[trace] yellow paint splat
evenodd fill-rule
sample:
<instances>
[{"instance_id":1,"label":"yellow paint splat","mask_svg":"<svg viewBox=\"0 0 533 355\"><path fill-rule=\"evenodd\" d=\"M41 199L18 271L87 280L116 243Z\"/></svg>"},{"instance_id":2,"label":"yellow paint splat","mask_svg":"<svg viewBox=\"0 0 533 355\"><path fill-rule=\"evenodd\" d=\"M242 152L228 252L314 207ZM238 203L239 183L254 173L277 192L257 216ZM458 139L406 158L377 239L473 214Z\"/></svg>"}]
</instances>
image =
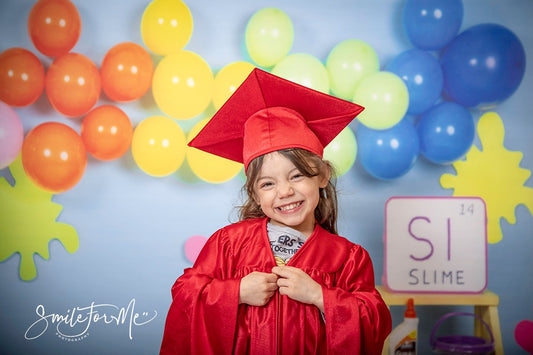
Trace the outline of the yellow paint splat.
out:
<instances>
[{"instance_id":1,"label":"yellow paint splat","mask_svg":"<svg viewBox=\"0 0 533 355\"><path fill-rule=\"evenodd\" d=\"M16 182L14 188L2 177L0 177L0 261L4 261L16 252L20 253L20 278L26 281L34 279L38 275L33 258L33 254L37 253L45 259L49 258L48 243L53 239L58 239L70 254L78 250L79 242L76 230L68 224L56 222L57 217L62 209L62 206L51 201L52 194L41 190L30 181L25 173L19 156L9 167L12 175Z\"/></svg>"},{"instance_id":2,"label":"yellow paint splat","mask_svg":"<svg viewBox=\"0 0 533 355\"><path fill-rule=\"evenodd\" d=\"M445 174L441 176L440 182L443 188L454 188L453 196L477 196L484 199L487 207L487 231L489 243L498 243L502 238L502 232L500 226L500 218L505 218L511 225L516 223L514 212L517 205L524 204L529 210L531 214L533 210L533 188L522 186L531 174L531 171L518 167L523 156L522 152L515 152L506 150L503 145L504 137L504 127L501 118L495 112L487 112L480 118L477 128L482 145L482 152L473 146L466 156L465 160L452 163L458 175Z\"/></svg>"}]
</instances>

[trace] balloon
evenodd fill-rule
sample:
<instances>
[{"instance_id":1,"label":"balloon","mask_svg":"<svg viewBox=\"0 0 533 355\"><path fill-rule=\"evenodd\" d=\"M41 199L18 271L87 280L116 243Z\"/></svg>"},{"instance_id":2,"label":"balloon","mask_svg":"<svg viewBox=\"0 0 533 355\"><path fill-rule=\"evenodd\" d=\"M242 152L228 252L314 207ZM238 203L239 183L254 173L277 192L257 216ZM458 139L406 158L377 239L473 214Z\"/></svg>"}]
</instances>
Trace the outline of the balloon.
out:
<instances>
[{"instance_id":1,"label":"balloon","mask_svg":"<svg viewBox=\"0 0 533 355\"><path fill-rule=\"evenodd\" d=\"M185 157L185 135L179 125L173 119L163 116L152 116L142 121L135 129L132 138L131 148L134 160L141 170L147 174L157 177L161 177L169 175L177 170L183 162Z\"/></svg>"},{"instance_id":2,"label":"balloon","mask_svg":"<svg viewBox=\"0 0 533 355\"><path fill-rule=\"evenodd\" d=\"M281 10L276 8L264 8L254 13L250 19L246 27L245 34L245 43L247 51L251 58L258 66L268 68L273 66L288 54L292 46L294 38L294 30L291 20L287 14Z\"/></svg>"},{"instance_id":3,"label":"balloon","mask_svg":"<svg viewBox=\"0 0 533 355\"><path fill-rule=\"evenodd\" d=\"M309 88L325 93L329 93L329 75L324 65L315 57L311 55L303 53L296 53L286 57L276 64L276 65L272 70L272 74L276 75Z\"/></svg>"},{"instance_id":4,"label":"balloon","mask_svg":"<svg viewBox=\"0 0 533 355\"><path fill-rule=\"evenodd\" d=\"M196 176L205 181L211 183L222 183L232 179L234 177L242 170L243 164L217 156L192 147L187 146L186 153L188 164ZM205 119L196 124L188 135L188 142L190 142L201 130L207 123L210 119Z\"/></svg>"},{"instance_id":5,"label":"balloon","mask_svg":"<svg viewBox=\"0 0 533 355\"><path fill-rule=\"evenodd\" d=\"M76 44L80 36L81 30L81 19L78 11L75 5L69 0L39 0L33 5L28 18L28 31L31 39L38 51L47 56L52 57L57 57L68 53Z\"/></svg>"},{"instance_id":6,"label":"balloon","mask_svg":"<svg viewBox=\"0 0 533 355\"><path fill-rule=\"evenodd\" d=\"M208 238L198 235L194 235L196 236L191 236L185 243L184 247L185 251L185 255L188 260L193 264L196 260L200 252L207 241Z\"/></svg>"},{"instance_id":7,"label":"balloon","mask_svg":"<svg viewBox=\"0 0 533 355\"><path fill-rule=\"evenodd\" d=\"M166 55L181 51L189 41L192 34L193 26L193 19L190 11L186 4L180 0L154 0L146 7L141 20L141 35L145 45L153 52L160 55Z\"/></svg>"},{"instance_id":8,"label":"balloon","mask_svg":"<svg viewBox=\"0 0 533 355\"><path fill-rule=\"evenodd\" d=\"M346 100L351 100L356 87L363 78L379 71L379 60L377 54L371 46L360 40L350 39L342 42L336 45L329 54L326 63L326 68L329 74L331 90L332 94Z\"/></svg>"},{"instance_id":9,"label":"balloon","mask_svg":"<svg viewBox=\"0 0 533 355\"><path fill-rule=\"evenodd\" d=\"M103 60L100 70L102 89L109 99L119 102L126 102L138 99L144 95L151 87L154 68L150 54L142 47L135 43L129 42L125 42L116 45L107 52Z\"/></svg>"},{"instance_id":10,"label":"balloon","mask_svg":"<svg viewBox=\"0 0 533 355\"><path fill-rule=\"evenodd\" d=\"M41 62L34 54L27 50L22 48L10 48L0 54L0 99L9 105L17 107L27 106L35 102L40 96L44 90L45 74L44 68Z\"/></svg>"},{"instance_id":11,"label":"balloon","mask_svg":"<svg viewBox=\"0 0 533 355\"><path fill-rule=\"evenodd\" d=\"M337 177L340 177L350 170L355 161L357 152L357 144L354 133L348 125L324 148L323 158L332 164L335 169Z\"/></svg>"},{"instance_id":12,"label":"balloon","mask_svg":"<svg viewBox=\"0 0 533 355\"><path fill-rule=\"evenodd\" d=\"M89 112L82 121L81 134L82 139L88 152L96 158L105 161L117 159L123 155L129 148L132 140L133 128L129 118L120 108L110 105L102 105Z\"/></svg>"},{"instance_id":13,"label":"balloon","mask_svg":"<svg viewBox=\"0 0 533 355\"><path fill-rule=\"evenodd\" d=\"M247 77L254 68L253 64L242 61L238 61L227 65L220 70L216 75L214 79L213 99L213 103L217 111L219 109Z\"/></svg>"},{"instance_id":14,"label":"balloon","mask_svg":"<svg viewBox=\"0 0 533 355\"><path fill-rule=\"evenodd\" d=\"M360 122L369 128L376 129L386 129L391 127L398 123L406 114L409 102L409 94L406 84L396 74L383 71L371 75L363 79L357 87L354 95L353 102L365 107L365 110L357 116Z\"/></svg>"},{"instance_id":15,"label":"balloon","mask_svg":"<svg viewBox=\"0 0 533 355\"><path fill-rule=\"evenodd\" d=\"M461 0L407 0L404 7L402 20L404 28L408 38L415 47L424 50L438 50L446 46L457 34L461 26L463 17L463 4Z\"/></svg>"},{"instance_id":16,"label":"balloon","mask_svg":"<svg viewBox=\"0 0 533 355\"><path fill-rule=\"evenodd\" d=\"M533 321L529 320L522 320L516 324L514 332L514 337L517 344L528 353L531 354L533 353Z\"/></svg>"},{"instance_id":17,"label":"balloon","mask_svg":"<svg viewBox=\"0 0 533 355\"><path fill-rule=\"evenodd\" d=\"M52 106L59 112L68 117L77 117L85 114L95 105L99 98L101 89L101 83L99 71L95 64L88 58L82 54L74 53L69 53L55 59L50 66L45 78L45 89L49 100Z\"/></svg>"},{"instance_id":18,"label":"balloon","mask_svg":"<svg viewBox=\"0 0 533 355\"><path fill-rule=\"evenodd\" d=\"M414 115L421 114L432 106L441 95L443 87L443 76L441 67L439 61L432 55L425 51L417 49L412 49L403 52L394 58L385 69L397 75L405 82L409 95L409 103L407 113Z\"/></svg>"},{"instance_id":19,"label":"balloon","mask_svg":"<svg viewBox=\"0 0 533 355\"><path fill-rule=\"evenodd\" d=\"M152 92L157 105L166 114L177 119L188 119L198 115L205 110L211 101L213 93L213 84L214 80L213 75L209 66L202 57L195 53L188 51L179 51L181 52L171 54L163 58L156 67L153 77L152 88Z\"/></svg>"},{"instance_id":20,"label":"balloon","mask_svg":"<svg viewBox=\"0 0 533 355\"><path fill-rule=\"evenodd\" d=\"M359 124L357 135L357 140L359 148L359 160L366 171L371 175L379 179L386 180L396 179L406 174L412 167L418 158L419 150L419 140L414 126L409 120L404 118L396 125L391 128L383 130L374 130Z\"/></svg>"},{"instance_id":21,"label":"balloon","mask_svg":"<svg viewBox=\"0 0 533 355\"><path fill-rule=\"evenodd\" d=\"M433 107L422 115L416 125L416 127L420 141L420 153L426 158L434 163L443 164L451 163L459 159L467 153L472 145L475 137L475 124L472 114L464 107L452 102L444 102Z\"/></svg>"},{"instance_id":22,"label":"balloon","mask_svg":"<svg viewBox=\"0 0 533 355\"><path fill-rule=\"evenodd\" d=\"M16 112L8 105L0 100L0 170L10 165L16 158L21 150L24 134L22 124Z\"/></svg>"},{"instance_id":23,"label":"balloon","mask_svg":"<svg viewBox=\"0 0 533 355\"><path fill-rule=\"evenodd\" d=\"M87 155L85 147L81 138L72 128L64 124L57 122L47 122L34 127L27 135L22 145L21 156L24 169L26 173L32 182L43 190L53 193L60 193L68 190L75 186L83 176L87 162Z\"/></svg>"},{"instance_id":24,"label":"balloon","mask_svg":"<svg viewBox=\"0 0 533 355\"><path fill-rule=\"evenodd\" d=\"M470 28L458 35L442 53L440 62L442 66L444 77L444 91L451 99L466 107L486 107L500 102L511 96L516 90L524 77L526 61L524 48L516 35L508 29L500 25L492 24L481 24Z\"/></svg>"}]
</instances>

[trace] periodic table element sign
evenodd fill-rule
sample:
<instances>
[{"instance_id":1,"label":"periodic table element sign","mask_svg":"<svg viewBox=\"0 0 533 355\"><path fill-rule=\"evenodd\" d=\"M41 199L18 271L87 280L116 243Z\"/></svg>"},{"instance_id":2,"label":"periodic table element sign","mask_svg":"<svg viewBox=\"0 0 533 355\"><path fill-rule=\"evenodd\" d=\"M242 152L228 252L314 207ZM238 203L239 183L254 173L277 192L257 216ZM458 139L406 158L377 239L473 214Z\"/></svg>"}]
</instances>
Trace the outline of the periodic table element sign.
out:
<instances>
[{"instance_id":1,"label":"periodic table element sign","mask_svg":"<svg viewBox=\"0 0 533 355\"><path fill-rule=\"evenodd\" d=\"M383 281L386 287L395 292L448 293L480 293L485 290L487 283L487 222L485 202L481 198L473 197L392 197L387 201L385 211L385 230L384 234L385 250Z\"/></svg>"}]
</instances>

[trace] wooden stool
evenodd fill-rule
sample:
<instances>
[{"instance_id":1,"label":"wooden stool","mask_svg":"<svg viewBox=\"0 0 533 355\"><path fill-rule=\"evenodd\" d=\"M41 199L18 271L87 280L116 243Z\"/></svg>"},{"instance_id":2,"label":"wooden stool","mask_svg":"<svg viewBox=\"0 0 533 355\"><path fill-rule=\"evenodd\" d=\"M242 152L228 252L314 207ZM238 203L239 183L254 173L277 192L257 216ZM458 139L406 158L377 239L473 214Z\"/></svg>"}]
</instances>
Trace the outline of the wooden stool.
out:
<instances>
[{"instance_id":1,"label":"wooden stool","mask_svg":"<svg viewBox=\"0 0 533 355\"><path fill-rule=\"evenodd\" d=\"M377 290L381 293L383 299L388 306L406 306L408 298L413 298L415 306L455 305L473 305L475 314L485 321L490 327L494 337L495 355L504 355L498 311L499 295L487 290L479 294L439 294L405 293L391 292L382 286L376 286ZM489 338L488 332L480 321L475 320L474 327L474 335L480 337ZM387 338L383 348L382 355L388 355L389 339Z\"/></svg>"}]
</instances>

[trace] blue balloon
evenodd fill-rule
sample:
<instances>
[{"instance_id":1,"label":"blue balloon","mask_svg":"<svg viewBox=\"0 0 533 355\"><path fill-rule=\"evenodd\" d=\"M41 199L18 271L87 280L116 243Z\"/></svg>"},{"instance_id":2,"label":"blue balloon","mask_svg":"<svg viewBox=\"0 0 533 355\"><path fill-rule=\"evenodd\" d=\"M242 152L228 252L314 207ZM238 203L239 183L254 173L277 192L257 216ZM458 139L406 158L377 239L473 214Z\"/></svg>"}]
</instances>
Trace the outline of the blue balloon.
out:
<instances>
[{"instance_id":1,"label":"blue balloon","mask_svg":"<svg viewBox=\"0 0 533 355\"><path fill-rule=\"evenodd\" d=\"M453 102L444 102L435 106L422 115L416 125L417 130L420 142L420 152L422 156L435 163L440 164L449 164L463 157L470 149L473 143L475 136L475 123L472 115L469 110L462 106Z\"/></svg>"},{"instance_id":2,"label":"blue balloon","mask_svg":"<svg viewBox=\"0 0 533 355\"><path fill-rule=\"evenodd\" d=\"M408 89L409 97L409 104L407 113L413 115L421 114L431 107L441 95L443 87L443 76L441 67L437 58L425 51L418 49L412 49L403 52L394 58L387 66L386 70L396 74L404 81Z\"/></svg>"},{"instance_id":3,"label":"blue balloon","mask_svg":"<svg viewBox=\"0 0 533 355\"><path fill-rule=\"evenodd\" d=\"M463 15L463 4L461 0L407 0L404 7L403 14L403 26L408 38L415 47L425 50L438 50L446 46L457 34L461 26Z\"/></svg>"},{"instance_id":4,"label":"blue balloon","mask_svg":"<svg viewBox=\"0 0 533 355\"><path fill-rule=\"evenodd\" d=\"M391 180L403 176L410 170L418 158L419 152L419 139L414 125L407 119L403 118L399 123L392 127L384 130L375 130L362 125L358 125L357 136L359 161L367 172L374 177L384 180Z\"/></svg>"},{"instance_id":5,"label":"blue balloon","mask_svg":"<svg viewBox=\"0 0 533 355\"><path fill-rule=\"evenodd\" d=\"M444 77L444 93L454 101L466 107L477 107L482 108L497 104L511 96L519 86L524 76L526 62L524 49L518 37L508 29L500 25L494 24L480 24L472 27L458 35L442 53L440 60Z\"/></svg>"}]
</instances>

